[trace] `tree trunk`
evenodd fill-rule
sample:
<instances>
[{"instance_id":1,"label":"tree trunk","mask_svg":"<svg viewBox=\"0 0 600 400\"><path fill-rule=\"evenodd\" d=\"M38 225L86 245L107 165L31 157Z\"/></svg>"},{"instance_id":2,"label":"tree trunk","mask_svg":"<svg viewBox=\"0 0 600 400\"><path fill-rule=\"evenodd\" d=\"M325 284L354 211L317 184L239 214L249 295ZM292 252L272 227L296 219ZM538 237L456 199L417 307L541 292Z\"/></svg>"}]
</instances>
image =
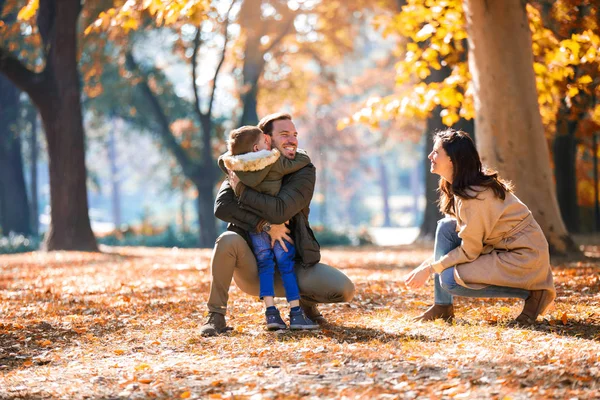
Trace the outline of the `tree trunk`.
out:
<instances>
[{"instance_id":1,"label":"tree trunk","mask_svg":"<svg viewBox=\"0 0 600 400\"><path fill-rule=\"evenodd\" d=\"M115 133L117 132L121 133L123 124L122 121L115 118L113 121L113 129L110 129L108 141L108 153L110 169L111 191L113 222L115 227L115 231L119 230L121 225L121 213L120 178L118 172L118 167L116 143Z\"/></svg>"},{"instance_id":2,"label":"tree trunk","mask_svg":"<svg viewBox=\"0 0 600 400\"><path fill-rule=\"evenodd\" d=\"M437 205L438 196L437 192L439 177L430 172L430 162L428 156L432 148L432 134L437 130L446 128L445 127L440 116L441 107L436 107L427 121L424 137L423 160L423 171L425 175L425 191L426 203L422 222L420 227L420 231L417 240L433 240L435 236L437 221L443 217Z\"/></svg>"},{"instance_id":3,"label":"tree trunk","mask_svg":"<svg viewBox=\"0 0 600 400\"><path fill-rule=\"evenodd\" d=\"M213 159L211 142L213 127L213 123L211 117L207 115L203 115L201 119L201 123L203 134L202 164L199 172L201 175L194 180L198 189L198 211L199 219L200 247L205 248L209 248L213 247L217 237L216 228L216 220L214 216L214 194L216 183L216 161Z\"/></svg>"},{"instance_id":4,"label":"tree trunk","mask_svg":"<svg viewBox=\"0 0 600 400\"><path fill-rule=\"evenodd\" d=\"M579 231L579 209L577 195L576 161L577 141L575 134L578 124L578 120L569 120L569 110L562 100L558 115L557 129L553 144L554 170L554 174L556 182L556 192L562 218L566 225L568 231L574 233Z\"/></svg>"},{"instance_id":5,"label":"tree trunk","mask_svg":"<svg viewBox=\"0 0 600 400\"><path fill-rule=\"evenodd\" d=\"M383 212L384 216L383 227L392 227L391 221L389 201L389 187L388 176L385 164L380 154L378 158L380 177L380 182L382 193L382 200Z\"/></svg>"},{"instance_id":6,"label":"tree trunk","mask_svg":"<svg viewBox=\"0 0 600 400\"><path fill-rule=\"evenodd\" d=\"M79 0L55 0L40 3L38 22L45 43L49 43L49 52L45 71L46 89L43 93L37 93L32 97L41 114L48 146L51 205L51 221L42 246L47 250L70 250L97 251L97 244L91 228L88 212L88 200L86 186L85 150L80 98L80 83L77 65L77 23L81 7Z\"/></svg>"},{"instance_id":7,"label":"tree trunk","mask_svg":"<svg viewBox=\"0 0 600 400\"><path fill-rule=\"evenodd\" d=\"M11 232L27 235L31 234L30 220L21 149L21 140L17 127L19 112L19 90L7 79L0 75L0 223L1 233L5 235Z\"/></svg>"},{"instance_id":8,"label":"tree trunk","mask_svg":"<svg viewBox=\"0 0 600 400\"><path fill-rule=\"evenodd\" d=\"M29 142L30 152L30 161L31 165L30 178L30 196L31 198L30 205L31 227L33 235L38 236L39 234L39 207L38 184L37 169L39 145L38 144L38 113L36 107L30 104L29 111L29 116L31 129Z\"/></svg>"},{"instance_id":9,"label":"tree trunk","mask_svg":"<svg viewBox=\"0 0 600 400\"><path fill-rule=\"evenodd\" d=\"M199 248L211 248L214 246L217 235L216 234L216 227L214 213L214 185L209 185L203 180L199 181L195 180L194 183L198 191L197 204L197 208L199 227Z\"/></svg>"},{"instance_id":10,"label":"tree trunk","mask_svg":"<svg viewBox=\"0 0 600 400\"><path fill-rule=\"evenodd\" d=\"M578 250L569 235L561 218L555 193L548 148L540 115L534 76L531 34L525 8L525 2L520 0L490 1L464 0L469 42L469 66L473 77L476 114L477 144L483 163L499 170L501 176L512 181L515 185L517 194L530 208L545 233L553 253L562 253Z\"/></svg>"},{"instance_id":11,"label":"tree trunk","mask_svg":"<svg viewBox=\"0 0 600 400\"><path fill-rule=\"evenodd\" d=\"M439 177L430 172L430 162L428 156L432 148L432 134L436 131L446 128L442 121L440 114L442 108L438 105L432 112L426 123L426 128L424 133L424 137L423 170L425 174L425 191L426 203L422 222L417 240L434 240L438 220L442 217L437 205L438 196L437 192ZM441 82L445 79L450 76L451 71L449 67L444 67L438 70L432 70L430 75L426 80L427 83L436 82Z\"/></svg>"},{"instance_id":12,"label":"tree trunk","mask_svg":"<svg viewBox=\"0 0 600 400\"><path fill-rule=\"evenodd\" d=\"M240 126L249 125L256 125L259 120L257 112L258 81L262 73L264 66L263 54L260 49L260 38L256 35L248 35L246 42L244 63L242 72L243 78L243 91L241 97L243 107L243 111L240 123Z\"/></svg>"}]
</instances>

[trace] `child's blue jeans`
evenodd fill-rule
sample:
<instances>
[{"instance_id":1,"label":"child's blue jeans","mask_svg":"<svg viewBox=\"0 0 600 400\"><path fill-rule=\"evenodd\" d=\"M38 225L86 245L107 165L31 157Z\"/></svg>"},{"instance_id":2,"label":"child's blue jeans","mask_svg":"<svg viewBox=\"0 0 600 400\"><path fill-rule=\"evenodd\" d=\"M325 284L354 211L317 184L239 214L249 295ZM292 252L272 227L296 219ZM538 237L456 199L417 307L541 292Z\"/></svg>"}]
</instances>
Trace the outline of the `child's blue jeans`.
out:
<instances>
[{"instance_id":1,"label":"child's blue jeans","mask_svg":"<svg viewBox=\"0 0 600 400\"><path fill-rule=\"evenodd\" d=\"M274 297L274 280L275 266L277 265L286 294L287 302L301 299L294 269L295 247L290 243L286 241L285 243L288 249L288 253L283 249L279 242L276 242L273 248L271 248L271 238L265 231L260 233L249 233L251 240L253 251L256 258L259 272L260 294L261 299L265 297Z\"/></svg>"}]
</instances>

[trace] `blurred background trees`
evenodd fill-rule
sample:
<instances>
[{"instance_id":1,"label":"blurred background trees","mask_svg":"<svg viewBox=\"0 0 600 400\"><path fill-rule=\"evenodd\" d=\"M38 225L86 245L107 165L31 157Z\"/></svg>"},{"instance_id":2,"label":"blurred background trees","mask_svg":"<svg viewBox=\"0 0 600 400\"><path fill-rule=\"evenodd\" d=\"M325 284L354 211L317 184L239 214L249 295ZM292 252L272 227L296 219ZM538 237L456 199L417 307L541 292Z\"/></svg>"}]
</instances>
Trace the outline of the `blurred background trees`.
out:
<instances>
[{"instance_id":1,"label":"blurred background trees","mask_svg":"<svg viewBox=\"0 0 600 400\"><path fill-rule=\"evenodd\" d=\"M0 0L0 225L3 235L45 233L45 248L95 250L97 237L108 243L123 243L127 237L164 235L167 244L211 247L224 224L215 220L212 210L216 187L224 177L216 167L216 159L224 150L228 131L243 124L254 124L268 112L290 111L300 131L300 146L307 149L319 172L310 221L322 230L344 231L354 244L368 239L369 234L398 243L412 240L419 231L423 239L432 238L439 213L435 204L437 177L429 173L430 133L449 125L473 134L484 161L517 184L517 194L531 207L556 252L577 251L569 234L599 229L596 215L598 182L594 177L594 142L600 120L598 62L598 5L588 0L514 2L520 15L504 17L508 5L478 14L472 3L458 0L302 1L265 0L115 1ZM518 40L531 40L531 48L520 52L498 39L519 19L529 22ZM478 51L473 43L499 44L494 54ZM477 28L498 11L489 31Z\"/></svg>"}]
</instances>

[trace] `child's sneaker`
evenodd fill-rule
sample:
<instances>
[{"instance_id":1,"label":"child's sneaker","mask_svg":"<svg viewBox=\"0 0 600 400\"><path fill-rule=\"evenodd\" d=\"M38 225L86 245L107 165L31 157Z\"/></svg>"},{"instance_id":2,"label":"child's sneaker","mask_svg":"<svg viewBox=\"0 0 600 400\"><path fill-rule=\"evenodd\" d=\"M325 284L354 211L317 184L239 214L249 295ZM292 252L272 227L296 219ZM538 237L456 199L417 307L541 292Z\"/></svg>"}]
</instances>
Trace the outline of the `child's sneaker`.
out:
<instances>
[{"instance_id":1,"label":"child's sneaker","mask_svg":"<svg viewBox=\"0 0 600 400\"><path fill-rule=\"evenodd\" d=\"M312 330L319 329L319 325L307 317L304 313L302 309L295 311L294 310L290 311L290 329L295 330Z\"/></svg>"},{"instance_id":2,"label":"child's sneaker","mask_svg":"<svg viewBox=\"0 0 600 400\"><path fill-rule=\"evenodd\" d=\"M283 329L287 329L287 326L280 316L279 310L275 309L273 310L266 310L265 313L266 318L267 328L270 331Z\"/></svg>"}]
</instances>

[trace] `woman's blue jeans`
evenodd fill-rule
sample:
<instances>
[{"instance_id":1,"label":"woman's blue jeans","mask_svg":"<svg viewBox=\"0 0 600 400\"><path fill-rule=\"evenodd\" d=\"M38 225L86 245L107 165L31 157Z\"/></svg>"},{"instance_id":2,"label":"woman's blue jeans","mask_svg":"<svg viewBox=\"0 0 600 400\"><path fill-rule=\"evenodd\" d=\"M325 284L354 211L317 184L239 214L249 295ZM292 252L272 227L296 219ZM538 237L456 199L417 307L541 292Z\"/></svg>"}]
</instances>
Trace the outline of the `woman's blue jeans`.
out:
<instances>
[{"instance_id":1,"label":"woman's blue jeans","mask_svg":"<svg viewBox=\"0 0 600 400\"><path fill-rule=\"evenodd\" d=\"M525 289L496 286L491 285L479 290L467 288L457 283L454 277L454 273L455 267L445 269L441 274L435 274L434 279L434 296L435 304L445 305L449 305L453 303L453 296L471 297L478 298L516 298L525 299L530 296L530 291ZM456 231L456 220L451 218L445 218L438 221L435 238L434 257L436 261L454 249L460 246L462 240Z\"/></svg>"}]
</instances>

